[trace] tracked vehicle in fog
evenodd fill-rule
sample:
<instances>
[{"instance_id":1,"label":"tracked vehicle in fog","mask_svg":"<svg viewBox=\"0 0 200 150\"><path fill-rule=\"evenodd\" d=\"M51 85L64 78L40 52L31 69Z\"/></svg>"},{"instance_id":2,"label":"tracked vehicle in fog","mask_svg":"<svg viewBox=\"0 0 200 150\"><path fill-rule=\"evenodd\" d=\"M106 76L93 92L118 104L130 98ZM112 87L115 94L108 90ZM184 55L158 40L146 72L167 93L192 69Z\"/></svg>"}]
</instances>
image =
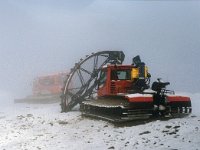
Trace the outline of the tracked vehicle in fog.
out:
<instances>
[{"instance_id":1,"label":"tracked vehicle in fog","mask_svg":"<svg viewBox=\"0 0 200 150\"><path fill-rule=\"evenodd\" d=\"M65 72L57 72L59 73L55 73L43 75L37 77L33 80L32 87L32 91L31 95L27 96L23 98L15 99L14 102L17 103L50 103L59 102L60 99L61 89L63 87L63 83L65 79L67 73Z\"/></svg>"},{"instance_id":2,"label":"tracked vehicle in fog","mask_svg":"<svg viewBox=\"0 0 200 150\"><path fill-rule=\"evenodd\" d=\"M123 64L125 56L122 51L102 51L88 55L87 55L85 59L81 59L71 70L67 76L62 90L61 101L61 106L62 112L67 112L77 105L80 104L80 110L83 115L101 118L114 122L119 122L142 119L147 119L153 117L174 117L188 115L192 111L190 98L185 96L177 95L172 91L165 89L169 82L163 82L159 79L150 86L150 80L151 76L145 63L141 61L140 56L134 56L132 64Z\"/></svg>"}]
</instances>

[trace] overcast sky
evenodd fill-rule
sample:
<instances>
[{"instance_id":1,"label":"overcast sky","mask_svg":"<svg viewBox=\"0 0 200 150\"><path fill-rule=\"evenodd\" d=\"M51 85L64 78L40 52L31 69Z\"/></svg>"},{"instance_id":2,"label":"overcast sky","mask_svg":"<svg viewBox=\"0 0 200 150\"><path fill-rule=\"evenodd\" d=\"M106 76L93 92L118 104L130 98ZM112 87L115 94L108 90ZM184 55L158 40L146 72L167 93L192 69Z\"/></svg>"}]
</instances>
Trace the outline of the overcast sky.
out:
<instances>
[{"instance_id":1,"label":"overcast sky","mask_svg":"<svg viewBox=\"0 0 200 150\"><path fill-rule=\"evenodd\" d=\"M200 50L200 1L173 0L167 1L148 1L114 0L110 1L82 0L78 1L56 0L8 0L4 1L0 1L0 90L15 92L27 91L31 89L30 83L34 76L42 74L65 70L69 70L73 65L77 61L83 56L99 50L123 50L126 55L126 63L131 63L131 57L139 54L143 60L149 67L153 80L159 77L171 82L171 88L177 91L194 92L200 92L200 68L199 64Z\"/></svg>"}]
</instances>

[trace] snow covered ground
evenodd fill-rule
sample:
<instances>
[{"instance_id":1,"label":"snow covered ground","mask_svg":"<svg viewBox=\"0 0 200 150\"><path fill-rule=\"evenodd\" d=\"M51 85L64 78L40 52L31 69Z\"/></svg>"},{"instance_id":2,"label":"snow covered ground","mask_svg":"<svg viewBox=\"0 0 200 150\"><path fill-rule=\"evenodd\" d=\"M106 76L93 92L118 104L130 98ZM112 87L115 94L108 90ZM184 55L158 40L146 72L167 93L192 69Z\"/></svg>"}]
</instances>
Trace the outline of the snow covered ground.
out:
<instances>
[{"instance_id":1,"label":"snow covered ground","mask_svg":"<svg viewBox=\"0 0 200 150\"><path fill-rule=\"evenodd\" d=\"M67 149L71 150L100 149L98 150L107 149L125 149L130 150L140 149L144 150L155 149L159 150L161 149L168 150L183 149L196 150L200 149L200 113L199 109L200 103L200 94L188 94L192 99L193 106L194 110L192 115L188 117L179 119L173 119L166 121L161 121L159 120L140 125L130 126L122 126L118 127L105 121L86 118L82 118L80 111L74 111L67 113L60 113L60 107L58 103L54 104L12 104L12 96L7 93L0 93L0 100L1 104L0 109L0 149L11 150L15 149L26 150L24 149L43 150L56 150ZM7 100L6 104L1 102Z\"/></svg>"}]
</instances>

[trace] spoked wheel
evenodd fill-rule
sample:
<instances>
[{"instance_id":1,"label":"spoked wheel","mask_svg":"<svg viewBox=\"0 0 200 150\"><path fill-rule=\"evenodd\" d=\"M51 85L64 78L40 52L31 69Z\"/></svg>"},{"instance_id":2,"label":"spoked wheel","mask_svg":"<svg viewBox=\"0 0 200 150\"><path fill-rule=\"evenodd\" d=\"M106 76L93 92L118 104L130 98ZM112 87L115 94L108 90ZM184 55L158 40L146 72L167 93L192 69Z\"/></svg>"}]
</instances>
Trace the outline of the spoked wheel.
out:
<instances>
[{"instance_id":1,"label":"spoked wheel","mask_svg":"<svg viewBox=\"0 0 200 150\"><path fill-rule=\"evenodd\" d=\"M75 64L74 68L72 68L69 74L68 74L64 83L64 86L62 90L61 101L61 106L62 112L66 112L69 111L75 106L83 101L88 99L92 99L96 96L98 81L99 74L103 66L110 63L111 64L122 64L123 61L125 56L123 52L121 51L103 51L99 52L90 54L92 55L87 55L85 59L80 59L80 61L79 62Z\"/></svg>"}]
</instances>

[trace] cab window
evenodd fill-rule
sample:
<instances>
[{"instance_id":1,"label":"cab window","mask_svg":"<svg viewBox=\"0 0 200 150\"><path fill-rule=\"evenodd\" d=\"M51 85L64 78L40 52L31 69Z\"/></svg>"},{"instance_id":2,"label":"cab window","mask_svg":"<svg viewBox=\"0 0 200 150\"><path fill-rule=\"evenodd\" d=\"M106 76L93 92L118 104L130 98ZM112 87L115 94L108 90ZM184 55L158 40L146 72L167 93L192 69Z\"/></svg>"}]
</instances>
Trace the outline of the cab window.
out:
<instances>
[{"instance_id":1,"label":"cab window","mask_svg":"<svg viewBox=\"0 0 200 150\"><path fill-rule=\"evenodd\" d=\"M130 80L131 78L131 70L113 70L111 73L111 80Z\"/></svg>"},{"instance_id":2,"label":"cab window","mask_svg":"<svg viewBox=\"0 0 200 150\"><path fill-rule=\"evenodd\" d=\"M107 71L102 71L100 75L99 83L99 87L103 86L105 84L107 75Z\"/></svg>"}]
</instances>

